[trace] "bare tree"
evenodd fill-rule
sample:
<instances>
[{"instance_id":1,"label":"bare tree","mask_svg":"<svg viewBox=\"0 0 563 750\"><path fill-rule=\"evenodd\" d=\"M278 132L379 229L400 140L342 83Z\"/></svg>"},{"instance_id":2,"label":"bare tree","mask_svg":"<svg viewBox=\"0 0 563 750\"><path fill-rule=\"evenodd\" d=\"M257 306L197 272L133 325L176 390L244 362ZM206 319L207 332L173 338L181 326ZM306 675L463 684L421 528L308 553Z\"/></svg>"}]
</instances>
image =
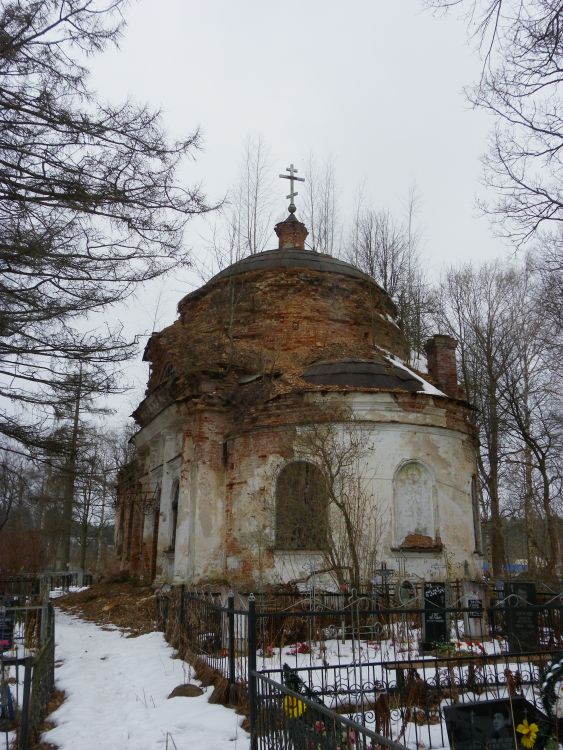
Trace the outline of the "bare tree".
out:
<instances>
[{"instance_id":1,"label":"bare tree","mask_svg":"<svg viewBox=\"0 0 563 750\"><path fill-rule=\"evenodd\" d=\"M498 217L506 220L506 231L520 243L536 234L540 227L549 227L560 239L563 216L563 197L562 186L563 164L561 153L563 126L560 92L563 79L563 10L560 3L549 0L428 0L433 7L467 6L472 28L485 55L481 81L468 95L472 102L497 117L486 162L488 182L498 191L498 200L487 209Z\"/></svg>"},{"instance_id":2,"label":"bare tree","mask_svg":"<svg viewBox=\"0 0 563 750\"><path fill-rule=\"evenodd\" d=\"M0 107L3 115L0 131L0 299L0 433L11 440L2 447L14 450L41 445L49 424L43 414L56 404L56 389L78 360L99 366L126 358L135 350L123 339L118 326L83 334L76 322L93 310L99 310L127 296L142 282L155 277L187 258L182 246L183 225L192 216L209 210L199 189L180 186L174 175L182 158L198 149L198 132L175 144L166 141L159 113L127 102L115 106L99 101L89 88L84 60L120 38L124 0L7 0L0 11Z\"/></svg>"},{"instance_id":3,"label":"bare tree","mask_svg":"<svg viewBox=\"0 0 563 750\"><path fill-rule=\"evenodd\" d=\"M542 329L544 333L544 349L551 354L553 366L557 367L563 358L563 244L554 237L548 235L541 237L536 250L527 260L535 277L539 280L536 284L535 304L544 323Z\"/></svg>"},{"instance_id":4,"label":"bare tree","mask_svg":"<svg viewBox=\"0 0 563 750\"><path fill-rule=\"evenodd\" d=\"M260 136L248 136L244 146L237 181L228 193L221 209L211 227L211 237L206 241L211 263L198 262L198 269L202 278L206 280L219 270L228 266L243 258L264 251L273 229L273 170L270 163L266 144Z\"/></svg>"},{"instance_id":5,"label":"bare tree","mask_svg":"<svg viewBox=\"0 0 563 750\"><path fill-rule=\"evenodd\" d=\"M12 510L21 509L28 491L27 481L25 475L25 469L22 462L18 463L11 457L5 456L0 465L0 533L9 521Z\"/></svg>"},{"instance_id":6,"label":"bare tree","mask_svg":"<svg viewBox=\"0 0 563 750\"><path fill-rule=\"evenodd\" d=\"M376 210L365 205L365 199L361 191L358 196L346 251L346 259L375 279L389 294L397 306L399 323L409 346L411 363L416 363L429 332L428 324L431 307L430 287L422 267L418 249L418 237L415 224L417 203L416 192L412 189L409 195L406 223L398 222L387 210Z\"/></svg>"},{"instance_id":7,"label":"bare tree","mask_svg":"<svg viewBox=\"0 0 563 750\"><path fill-rule=\"evenodd\" d=\"M506 423L508 433L512 438L517 449L515 460L521 460L526 491L524 495L524 517L528 537L538 536L533 529L536 518L543 518L547 544L541 538L541 549L547 571L555 572L560 569L561 559L557 518L557 503L561 504L563 429L563 404L558 386L558 365L554 369L550 350L546 345L546 339L554 333L545 330L544 305L538 303L538 287L529 267L524 266L514 281L511 296L514 338L508 345L512 353L511 363L504 373L501 382L502 403L507 413ZM535 558L529 545L528 560Z\"/></svg>"},{"instance_id":8,"label":"bare tree","mask_svg":"<svg viewBox=\"0 0 563 750\"><path fill-rule=\"evenodd\" d=\"M439 291L438 326L458 339L462 379L468 400L476 407L475 420L480 432L479 473L483 495L483 517L490 518L492 531L491 546L494 575L501 575L505 561L502 517L523 518L527 541L527 555L531 571L542 557L546 571L555 571L561 563L558 535L558 514L561 504L561 485L562 405L558 387L558 366L553 357L553 344L558 336L545 312L542 280L531 264L502 266L498 262L477 268L467 266L447 273Z\"/></svg>"},{"instance_id":9,"label":"bare tree","mask_svg":"<svg viewBox=\"0 0 563 750\"><path fill-rule=\"evenodd\" d=\"M115 453L117 446L118 437L112 433L103 435L96 430L89 430L85 448L81 456L77 474L77 489L73 512L79 551L79 566L83 571L86 567L89 547L95 546L95 557L91 556L92 565L99 568L103 558L104 537L110 524L113 520L113 510L116 498L116 477L119 466L115 461Z\"/></svg>"},{"instance_id":10,"label":"bare tree","mask_svg":"<svg viewBox=\"0 0 563 750\"><path fill-rule=\"evenodd\" d=\"M324 554L326 569L334 575L339 585L348 585L358 590L371 578L370 566L374 551L382 533L382 520L370 482L366 460L372 450L370 434L353 421L341 424L314 425L305 429L299 434L296 444L296 453L317 465L325 479L328 502L328 530L326 547Z\"/></svg>"},{"instance_id":11,"label":"bare tree","mask_svg":"<svg viewBox=\"0 0 563 750\"><path fill-rule=\"evenodd\" d=\"M439 330L452 336L457 340L462 382L468 401L476 407L475 420L480 432L480 449L478 457L479 478L482 490L484 516L491 518L492 538L492 562L494 575L501 575L505 562L504 543L502 530L501 493L500 481L506 455L505 450L506 423L502 402L502 382L513 360L516 333L510 308L514 277L513 271L503 269L498 262L475 269L469 265L459 269L449 269L438 291L436 321Z\"/></svg>"},{"instance_id":12,"label":"bare tree","mask_svg":"<svg viewBox=\"0 0 563 750\"><path fill-rule=\"evenodd\" d=\"M309 231L306 246L314 251L334 255L339 253L339 211L336 196L334 163L328 159L320 166L315 157L310 154L305 171L305 182L303 186L304 210L303 208L304 221Z\"/></svg>"}]
</instances>

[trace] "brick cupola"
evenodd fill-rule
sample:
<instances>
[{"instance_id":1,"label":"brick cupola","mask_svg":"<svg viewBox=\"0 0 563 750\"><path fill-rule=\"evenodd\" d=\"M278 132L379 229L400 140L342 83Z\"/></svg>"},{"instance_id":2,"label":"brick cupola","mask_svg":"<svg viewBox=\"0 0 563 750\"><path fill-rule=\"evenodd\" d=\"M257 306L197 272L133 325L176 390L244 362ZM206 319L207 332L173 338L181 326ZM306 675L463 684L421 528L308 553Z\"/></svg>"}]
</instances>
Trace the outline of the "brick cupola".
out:
<instances>
[{"instance_id":1,"label":"brick cupola","mask_svg":"<svg viewBox=\"0 0 563 750\"><path fill-rule=\"evenodd\" d=\"M275 225L275 232L279 239L279 250L290 249L297 249L304 250L306 237L308 236L308 231L305 225L296 218L294 213L290 213L287 219Z\"/></svg>"}]
</instances>

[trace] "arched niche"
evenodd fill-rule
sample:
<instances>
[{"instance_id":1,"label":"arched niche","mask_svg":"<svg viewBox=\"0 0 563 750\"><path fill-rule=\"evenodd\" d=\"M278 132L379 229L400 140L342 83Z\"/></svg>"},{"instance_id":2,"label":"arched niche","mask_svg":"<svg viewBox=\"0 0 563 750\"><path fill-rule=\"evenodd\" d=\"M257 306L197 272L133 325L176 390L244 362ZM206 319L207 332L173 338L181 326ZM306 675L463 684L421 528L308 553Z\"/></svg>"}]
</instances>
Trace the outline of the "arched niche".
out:
<instances>
[{"instance_id":1,"label":"arched niche","mask_svg":"<svg viewBox=\"0 0 563 750\"><path fill-rule=\"evenodd\" d=\"M426 466L420 462L415 460L405 462L397 469L394 480L395 539L397 546L405 548L420 549L436 547L437 541L434 494L434 482L432 474Z\"/></svg>"}]
</instances>

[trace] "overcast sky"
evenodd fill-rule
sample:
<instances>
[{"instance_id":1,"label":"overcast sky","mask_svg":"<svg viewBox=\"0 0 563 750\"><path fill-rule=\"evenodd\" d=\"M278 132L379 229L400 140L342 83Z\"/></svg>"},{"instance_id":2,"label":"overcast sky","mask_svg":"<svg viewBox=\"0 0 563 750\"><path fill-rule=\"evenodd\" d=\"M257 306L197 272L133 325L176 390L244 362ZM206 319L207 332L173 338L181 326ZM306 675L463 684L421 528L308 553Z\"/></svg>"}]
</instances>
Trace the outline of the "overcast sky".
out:
<instances>
[{"instance_id":1,"label":"overcast sky","mask_svg":"<svg viewBox=\"0 0 563 750\"><path fill-rule=\"evenodd\" d=\"M373 207L387 208L400 218L404 214L410 188L415 184L419 199L418 226L421 233L421 251L430 272L436 276L443 265L498 256L510 252L476 208L477 199L487 197L481 183L481 158L493 121L469 106L462 89L479 79L481 61L463 18L457 13L437 16L424 9L423 0L354 0L346 4L332 0L287 0L280 4L267 0L138 0L127 10L127 25L120 47L90 61L94 86L101 96L117 101L128 97L162 109L166 129L175 138L201 127L205 149L186 165L181 177L188 183L201 182L211 201L221 199L237 177L246 138L260 135L268 147L274 177L292 162L303 169L310 154L334 162L341 215L343 222L361 182ZM145 334L173 322L177 300L200 283L193 272L185 271L155 283L116 315L123 319L129 333ZM120 416L130 412L141 396L148 368L137 363L126 371L136 384L135 392L120 400ZM204 222L193 222L186 236L186 248L201 259L208 229ZM279 210L284 211L288 182L279 180Z\"/></svg>"}]
</instances>

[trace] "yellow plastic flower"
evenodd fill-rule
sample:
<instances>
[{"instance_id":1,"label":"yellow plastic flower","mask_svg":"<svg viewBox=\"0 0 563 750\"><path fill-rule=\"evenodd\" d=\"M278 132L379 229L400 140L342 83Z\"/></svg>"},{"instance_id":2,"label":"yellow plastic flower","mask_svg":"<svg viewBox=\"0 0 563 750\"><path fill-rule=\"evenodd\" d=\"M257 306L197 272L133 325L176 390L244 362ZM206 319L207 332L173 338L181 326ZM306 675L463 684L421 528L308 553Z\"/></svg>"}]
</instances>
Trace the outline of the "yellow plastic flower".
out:
<instances>
[{"instance_id":1,"label":"yellow plastic flower","mask_svg":"<svg viewBox=\"0 0 563 750\"><path fill-rule=\"evenodd\" d=\"M539 729L538 725L534 723L529 724L526 718L523 722L516 727L516 731L522 735L521 744L527 748L532 748L535 743Z\"/></svg>"},{"instance_id":2,"label":"yellow plastic flower","mask_svg":"<svg viewBox=\"0 0 563 750\"><path fill-rule=\"evenodd\" d=\"M301 716L306 710L306 705L301 701L299 699L289 695L286 695L283 700L283 705L285 713L291 718L297 718Z\"/></svg>"}]
</instances>

